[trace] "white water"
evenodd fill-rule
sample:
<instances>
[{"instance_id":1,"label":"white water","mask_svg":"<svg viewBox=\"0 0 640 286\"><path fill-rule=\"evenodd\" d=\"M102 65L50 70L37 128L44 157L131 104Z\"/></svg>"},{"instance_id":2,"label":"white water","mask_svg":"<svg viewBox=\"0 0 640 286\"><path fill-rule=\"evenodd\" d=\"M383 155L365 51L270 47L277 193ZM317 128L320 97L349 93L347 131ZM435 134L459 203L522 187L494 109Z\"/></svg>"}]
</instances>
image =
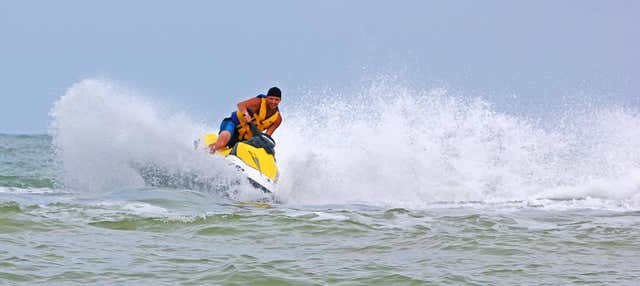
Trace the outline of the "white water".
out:
<instances>
[{"instance_id":1,"label":"white water","mask_svg":"<svg viewBox=\"0 0 640 286\"><path fill-rule=\"evenodd\" d=\"M438 202L475 201L484 203L533 202L550 199L587 201L583 206L591 207L596 202L604 207L640 208L640 117L636 112L616 107L597 107L586 110L568 110L560 120L539 124L532 120L497 112L484 100L454 97L439 89L423 91L386 84L366 88L359 94L347 96L324 94L285 97L282 103L285 121L275 134L281 177L278 195L283 202L309 204L331 204L360 203L418 208ZM158 107L135 93L105 80L88 79L73 85L52 109L52 134L65 170L64 184L77 189L96 190L143 186L142 180L130 162L147 162L212 180L221 188L238 177L223 162L193 151L192 141L207 131L217 130L217 122L208 127L195 124L185 115L162 115Z\"/></svg>"},{"instance_id":2,"label":"white water","mask_svg":"<svg viewBox=\"0 0 640 286\"><path fill-rule=\"evenodd\" d=\"M194 123L184 114L178 114L167 116L159 112L160 108L132 91L105 80L88 79L75 84L55 104L51 112L53 119L51 129L57 154L63 163L64 175L62 182L69 188L92 192L132 187L141 187L145 185L136 167L152 164L173 173L193 175L196 180L205 181L213 189L223 187L240 178L221 158L204 156L202 150L194 151L193 140L201 137L205 129Z\"/></svg>"}]
</instances>

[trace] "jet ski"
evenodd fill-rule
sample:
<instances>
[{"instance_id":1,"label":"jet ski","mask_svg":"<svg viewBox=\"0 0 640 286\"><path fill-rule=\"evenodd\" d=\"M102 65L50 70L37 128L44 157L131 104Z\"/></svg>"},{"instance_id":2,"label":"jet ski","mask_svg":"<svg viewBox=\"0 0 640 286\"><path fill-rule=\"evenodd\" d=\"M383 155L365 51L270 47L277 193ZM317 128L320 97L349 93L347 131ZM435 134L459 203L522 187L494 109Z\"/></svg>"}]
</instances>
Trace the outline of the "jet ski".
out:
<instances>
[{"instance_id":1,"label":"jet ski","mask_svg":"<svg viewBox=\"0 0 640 286\"><path fill-rule=\"evenodd\" d=\"M272 137L265 133L259 132L254 123L249 123L251 132L255 135L248 140L236 143L231 149L227 147L216 152L217 154L225 157L231 164L236 166L248 179L252 185L266 193L272 193L279 176L275 156L275 142ZM196 141L196 145L200 148L206 148L217 141L218 135L214 133L206 133L200 142Z\"/></svg>"}]
</instances>

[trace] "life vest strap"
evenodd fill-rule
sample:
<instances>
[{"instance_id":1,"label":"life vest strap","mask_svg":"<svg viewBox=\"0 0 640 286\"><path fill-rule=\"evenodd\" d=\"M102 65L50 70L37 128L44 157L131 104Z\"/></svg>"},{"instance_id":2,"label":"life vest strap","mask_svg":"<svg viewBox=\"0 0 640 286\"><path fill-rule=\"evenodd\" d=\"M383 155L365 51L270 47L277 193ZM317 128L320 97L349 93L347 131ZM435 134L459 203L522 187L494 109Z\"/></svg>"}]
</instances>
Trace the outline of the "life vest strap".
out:
<instances>
[{"instance_id":1,"label":"life vest strap","mask_svg":"<svg viewBox=\"0 0 640 286\"><path fill-rule=\"evenodd\" d=\"M265 98L261 97L261 101L260 108L257 112L253 114L252 120L255 124L258 130L261 132L269 128L279 117L279 111L277 111L272 115L268 118L266 118L267 109L266 102ZM243 115L240 110L236 111L236 115L240 123L237 127L239 134L239 140L246 140L250 139L253 135Z\"/></svg>"}]
</instances>

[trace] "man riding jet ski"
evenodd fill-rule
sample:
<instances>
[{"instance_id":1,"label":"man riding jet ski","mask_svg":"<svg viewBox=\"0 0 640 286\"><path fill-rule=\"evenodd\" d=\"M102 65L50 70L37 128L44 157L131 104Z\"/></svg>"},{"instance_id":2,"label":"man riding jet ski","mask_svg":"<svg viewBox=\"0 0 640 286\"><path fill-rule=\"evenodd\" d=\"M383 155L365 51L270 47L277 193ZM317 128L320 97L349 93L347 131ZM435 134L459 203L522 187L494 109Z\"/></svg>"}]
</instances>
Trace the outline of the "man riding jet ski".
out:
<instances>
[{"instance_id":1,"label":"man riding jet ski","mask_svg":"<svg viewBox=\"0 0 640 286\"><path fill-rule=\"evenodd\" d=\"M249 124L253 133L259 135L254 135L251 139L238 142L231 148L225 146L223 149L217 151L217 153L223 156L240 169L254 186L266 192L273 192L274 186L278 179L278 170L275 158L275 142L268 134L259 132L254 123L250 122ZM206 133L202 141L204 146L208 146L215 143L219 139L218 135L211 133Z\"/></svg>"},{"instance_id":2,"label":"man riding jet ski","mask_svg":"<svg viewBox=\"0 0 640 286\"><path fill-rule=\"evenodd\" d=\"M274 151L275 143L271 136L281 123L282 119L278 107L281 100L281 92L279 88L273 86L266 95L261 95L238 103L238 110L222 121L218 135L210 133L206 134L202 141L209 149L212 154L217 152L242 169L252 183L266 192L273 192L273 186L278 178L278 174Z\"/></svg>"}]
</instances>

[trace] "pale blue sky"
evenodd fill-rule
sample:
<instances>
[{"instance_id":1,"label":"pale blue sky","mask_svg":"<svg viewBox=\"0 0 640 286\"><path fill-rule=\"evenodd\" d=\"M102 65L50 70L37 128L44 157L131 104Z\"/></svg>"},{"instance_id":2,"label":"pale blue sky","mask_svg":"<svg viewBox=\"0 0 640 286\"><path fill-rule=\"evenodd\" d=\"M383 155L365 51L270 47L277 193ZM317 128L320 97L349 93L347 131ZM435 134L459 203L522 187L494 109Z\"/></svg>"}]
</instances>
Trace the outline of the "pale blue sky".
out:
<instances>
[{"instance_id":1,"label":"pale blue sky","mask_svg":"<svg viewBox=\"0 0 640 286\"><path fill-rule=\"evenodd\" d=\"M231 110L236 100L249 97L274 85L281 86L284 92L283 104L305 90L321 87L339 90L357 89L362 83L381 75L390 75L422 88L445 86L463 95L482 95L498 106L519 106L521 110L542 110L545 104L558 105L568 97L591 96L622 104L640 106L640 1L290 1L20 1L2 0L0 7L0 133L45 133L50 120L48 113L51 106L73 83L88 77L106 77L145 91L147 95L172 104L197 119L220 120L214 117Z\"/></svg>"}]
</instances>

